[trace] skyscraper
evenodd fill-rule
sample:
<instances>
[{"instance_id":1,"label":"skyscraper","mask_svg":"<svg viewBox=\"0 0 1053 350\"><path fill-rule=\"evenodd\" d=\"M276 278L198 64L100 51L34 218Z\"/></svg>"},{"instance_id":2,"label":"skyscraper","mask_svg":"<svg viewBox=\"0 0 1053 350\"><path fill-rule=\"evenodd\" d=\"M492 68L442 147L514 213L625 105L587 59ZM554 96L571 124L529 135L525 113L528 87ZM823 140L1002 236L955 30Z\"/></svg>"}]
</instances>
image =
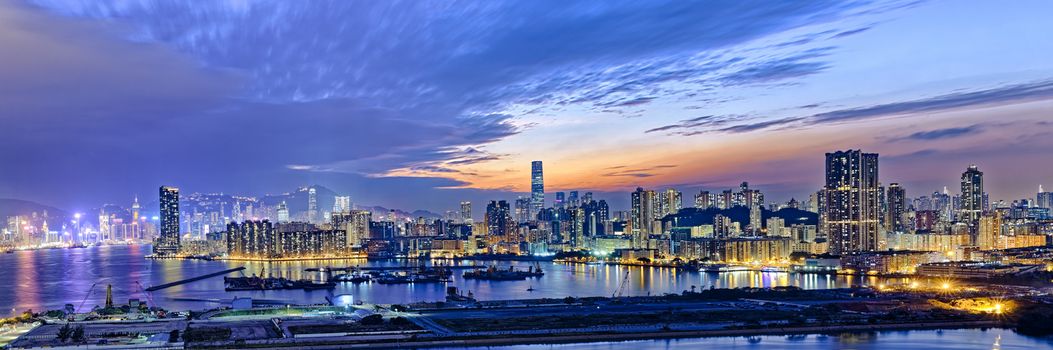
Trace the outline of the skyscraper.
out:
<instances>
[{"instance_id":1,"label":"skyscraper","mask_svg":"<svg viewBox=\"0 0 1053 350\"><path fill-rule=\"evenodd\" d=\"M361 247L364 240L369 238L369 234L371 219L371 212L366 210L355 210L350 212L351 219L346 228L347 240L347 247L350 248L354 247L355 248Z\"/></svg>"},{"instance_id":2,"label":"skyscraper","mask_svg":"<svg viewBox=\"0 0 1053 350\"><path fill-rule=\"evenodd\" d=\"M462 223L470 225L473 221L472 217L471 202L467 201L462 201L460 204L460 211L461 219Z\"/></svg>"},{"instance_id":3,"label":"skyscraper","mask_svg":"<svg viewBox=\"0 0 1053 350\"><path fill-rule=\"evenodd\" d=\"M659 215L663 217L667 215L677 214L681 208L682 210L682 194L674 188L670 188L658 194L660 202L659 207Z\"/></svg>"},{"instance_id":4,"label":"skyscraper","mask_svg":"<svg viewBox=\"0 0 1053 350\"><path fill-rule=\"evenodd\" d=\"M308 200L307 221L311 223L316 223L318 219L317 193L315 188L311 187L308 191Z\"/></svg>"},{"instance_id":5,"label":"skyscraper","mask_svg":"<svg viewBox=\"0 0 1053 350\"><path fill-rule=\"evenodd\" d=\"M715 206L715 202L714 198L709 191L701 190L695 197L695 208L701 209L705 209L710 208Z\"/></svg>"},{"instance_id":6,"label":"skyscraper","mask_svg":"<svg viewBox=\"0 0 1053 350\"><path fill-rule=\"evenodd\" d=\"M658 200L655 192L651 190L645 190L638 187L631 195L631 226L633 238L633 242L638 248L646 239L647 235L658 233L657 226L655 222L658 211Z\"/></svg>"},{"instance_id":7,"label":"skyscraper","mask_svg":"<svg viewBox=\"0 0 1053 350\"><path fill-rule=\"evenodd\" d=\"M99 224L98 231L99 237L97 238L101 241L104 241L112 239L111 227L110 226L110 214L106 213L104 209L101 209L99 215Z\"/></svg>"},{"instance_id":8,"label":"skyscraper","mask_svg":"<svg viewBox=\"0 0 1053 350\"><path fill-rule=\"evenodd\" d=\"M522 223L535 220L533 219L530 214L532 210L532 198L520 197L515 200L514 205L514 217L516 222Z\"/></svg>"},{"instance_id":9,"label":"skyscraper","mask_svg":"<svg viewBox=\"0 0 1053 350\"><path fill-rule=\"evenodd\" d=\"M832 254L838 255L850 253L874 251L878 249L879 202L878 170L878 153L864 153L859 150L836 151L826 154L825 188L823 192L826 197L823 210L824 220L830 244L829 249Z\"/></svg>"},{"instance_id":10,"label":"skyscraper","mask_svg":"<svg viewBox=\"0 0 1053 350\"><path fill-rule=\"evenodd\" d=\"M351 212L352 208L350 196L334 196L334 205L332 213L342 213Z\"/></svg>"},{"instance_id":11,"label":"skyscraper","mask_svg":"<svg viewBox=\"0 0 1053 350\"><path fill-rule=\"evenodd\" d=\"M889 230L896 232L903 232L906 230L905 219L906 208L907 206L905 189L897 183L891 183L887 190L887 195L888 211L887 226Z\"/></svg>"},{"instance_id":12,"label":"skyscraper","mask_svg":"<svg viewBox=\"0 0 1053 350\"><path fill-rule=\"evenodd\" d=\"M528 215L532 221L535 219L537 214L544 208L544 191L543 170L542 161L532 161L531 178L531 186L530 209Z\"/></svg>"},{"instance_id":13,"label":"skyscraper","mask_svg":"<svg viewBox=\"0 0 1053 350\"><path fill-rule=\"evenodd\" d=\"M286 203L283 201L277 206L277 223L285 223L289 222L289 211Z\"/></svg>"},{"instance_id":14,"label":"skyscraper","mask_svg":"<svg viewBox=\"0 0 1053 350\"><path fill-rule=\"evenodd\" d=\"M577 191L569 191L569 194L567 200L569 206L574 207L580 206L579 197L579 192Z\"/></svg>"},{"instance_id":15,"label":"skyscraper","mask_svg":"<svg viewBox=\"0 0 1053 350\"><path fill-rule=\"evenodd\" d=\"M233 204L232 215L232 221L235 222L240 222L244 221L244 215L243 217L240 201L236 200L235 200Z\"/></svg>"},{"instance_id":16,"label":"skyscraper","mask_svg":"<svg viewBox=\"0 0 1053 350\"><path fill-rule=\"evenodd\" d=\"M565 202L565 193L563 192L556 192L555 194L554 207L557 208L563 208L566 203Z\"/></svg>"},{"instance_id":17,"label":"skyscraper","mask_svg":"<svg viewBox=\"0 0 1053 350\"><path fill-rule=\"evenodd\" d=\"M133 202L131 206L132 222L134 223L138 223L140 219L140 210L141 208L136 195Z\"/></svg>"},{"instance_id":18,"label":"skyscraper","mask_svg":"<svg viewBox=\"0 0 1053 350\"><path fill-rule=\"evenodd\" d=\"M758 203L754 203L750 208L749 216L750 220L749 224L752 232L755 236L759 236L763 228L763 219L761 207Z\"/></svg>"},{"instance_id":19,"label":"skyscraper","mask_svg":"<svg viewBox=\"0 0 1053 350\"><path fill-rule=\"evenodd\" d=\"M960 219L968 224L974 233L980 218L983 213L983 173L979 171L976 165L970 165L961 177L961 198Z\"/></svg>"},{"instance_id":20,"label":"skyscraper","mask_svg":"<svg viewBox=\"0 0 1053 350\"><path fill-rule=\"evenodd\" d=\"M1002 221L1001 213L996 212L992 212L980 217L978 222L977 233L974 244L981 250L985 250L998 249L998 242L1001 235Z\"/></svg>"},{"instance_id":21,"label":"skyscraper","mask_svg":"<svg viewBox=\"0 0 1053 350\"><path fill-rule=\"evenodd\" d=\"M485 221L486 219L487 232L489 236L504 236L510 233L513 227L510 209L508 202L503 200L498 201L491 201L487 206Z\"/></svg>"},{"instance_id":22,"label":"skyscraper","mask_svg":"<svg viewBox=\"0 0 1053 350\"><path fill-rule=\"evenodd\" d=\"M179 199L179 189L174 187L162 186L159 190L159 197L160 207L159 213L160 225L158 231L159 236L154 246L154 253L160 255L172 255L178 253L180 248L180 222Z\"/></svg>"},{"instance_id":23,"label":"skyscraper","mask_svg":"<svg viewBox=\"0 0 1053 350\"><path fill-rule=\"evenodd\" d=\"M1043 186L1039 184L1039 189L1036 196L1036 200L1037 206L1042 208L1053 209L1053 192L1048 192L1044 191ZM985 208L987 207L985 204Z\"/></svg>"}]
</instances>

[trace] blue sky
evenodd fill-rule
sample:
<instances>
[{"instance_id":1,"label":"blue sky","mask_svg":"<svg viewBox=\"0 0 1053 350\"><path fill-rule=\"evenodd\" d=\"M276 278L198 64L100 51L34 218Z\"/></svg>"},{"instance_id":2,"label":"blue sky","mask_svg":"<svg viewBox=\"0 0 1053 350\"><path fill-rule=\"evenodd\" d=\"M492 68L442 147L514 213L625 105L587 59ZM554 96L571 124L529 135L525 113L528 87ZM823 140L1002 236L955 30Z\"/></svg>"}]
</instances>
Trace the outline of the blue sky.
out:
<instances>
[{"instance_id":1,"label":"blue sky","mask_svg":"<svg viewBox=\"0 0 1053 350\"><path fill-rule=\"evenodd\" d=\"M31 199L63 207L122 201L136 193L153 193L159 184L174 184L192 192L275 193L306 184L321 184L352 196L357 203L438 210L451 209L461 200L509 199L528 189L530 160L546 161L546 186L552 190L589 190L607 194L615 204L628 200L623 192L637 186L717 189L749 181L779 200L805 196L820 185L823 152L856 147L882 154L882 182L903 182L912 196L955 185L960 172L973 162L988 174L988 187L996 199L1030 196L1043 180L1053 187L1053 166L1049 162L1053 81L1052 4L1044 1L987 2L979 1L710 1L706 2L538 1L401 2L397 1L36 1L0 4L0 43L6 52L0 66L0 120L10 128L0 142L0 180L0 196Z\"/></svg>"}]
</instances>

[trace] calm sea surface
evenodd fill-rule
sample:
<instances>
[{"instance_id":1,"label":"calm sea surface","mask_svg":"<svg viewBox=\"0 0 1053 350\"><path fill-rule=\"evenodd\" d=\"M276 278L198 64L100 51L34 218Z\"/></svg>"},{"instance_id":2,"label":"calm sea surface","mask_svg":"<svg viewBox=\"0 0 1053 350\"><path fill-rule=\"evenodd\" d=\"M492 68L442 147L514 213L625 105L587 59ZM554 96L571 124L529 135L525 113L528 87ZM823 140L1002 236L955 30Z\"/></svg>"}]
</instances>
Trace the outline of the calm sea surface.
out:
<instances>
[{"instance_id":1,"label":"calm sea surface","mask_svg":"<svg viewBox=\"0 0 1053 350\"><path fill-rule=\"evenodd\" d=\"M624 295L676 293L695 287L745 287L796 286L809 289L835 288L856 285L905 282L856 277L754 272L702 273L663 268L549 263L540 263L546 274L543 278L521 281L488 281L466 280L458 276L464 270L455 270L455 280L447 284L400 285L360 284L343 283L332 291L282 291L224 292L221 276L147 293L142 288L241 266L247 267L246 274L274 273L299 278L318 278L317 273L304 272L305 268L331 266L403 266L406 262L361 260L271 263L186 260L148 260L143 257L151 252L149 245L24 251L0 255L0 314L9 315L29 309L36 311L61 308L68 303L85 310L104 303L106 286L112 285L115 302L122 303L131 298L138 298L172 310L205 309L219 306L237 295L289 303L323 303L328 295L352 294L356 300L377 303L405 303L424 300L435 301L443 299L447 285L470 291L480 300L576 296L610 296L625 282ZM739 337L499 347L492 349L658 349L718 347L725 349L921 349L1020 349L1053 348L1049 340L1016 335L1010 329L856 333L834 336L770 336L749 338ZM529 266L527 262L461 262L468 265Z\"/></svg>"},{"instance_id":2,"label":"calm sea surface","mask_svg":"<svg viewBox=\"0 0 1053 350\"><path fill-rule=\"evenodd\" d=\"M876 278L766 272L701 273L667 268L572 264L541 262L545 277L523 281L479 281L460 278L461 270L455 270L455 280L447 284L418 284L384 285L373 283L358 284L344 283L332 291L304 291L300 290L225 292L222 277L216 277L147 293L143 288L241 266L247 267L245 274L269 274L317 279L317 273L305 272L306 268L330 266L402 266L416 262L394 261L339 260L272 263L188 260L150 260L143 257L151 252L149 245L21 251L0 255L0 314L10 314L30 309L37 311L61 308L68 303L85 310L104 303L106 286L112 285L115 302L122 303L131 298L141 299L171 310L204 309L221 305L208 300L226 301L239 296L293 303L324 303L327 295L352 294L356 300L374 303L401 303L443 300L447 285L471 292L481 300L554 297L611 296L626 280L623 295L677 293L696 287L763 287L791 285L809 289L835 288L879 282ZM480 262L466 261L458 264L529 267L528 262Z\"/></svg>"},{"instance_id":3,"label":"calm sea surface","mask_svg":"<svg viewBox=\"0 0 1053 350\"><path fill-rule=\"evenodd\" d=\"M1053 349L1053 340L1030 337L1019 335L1010 330L996 329L980 330L972 330L910 331L857 333L849 333L837 335L775 336L749 337L728 337L595 343L547 345L530 345L484 348L495 350L647 350L670 349L710 349L733 350L737 349L776 350L788 349L799 350L825 349L865 350L946 349L981 349L1004 350L1027 349Z\"/></svg>"}]
</instances>

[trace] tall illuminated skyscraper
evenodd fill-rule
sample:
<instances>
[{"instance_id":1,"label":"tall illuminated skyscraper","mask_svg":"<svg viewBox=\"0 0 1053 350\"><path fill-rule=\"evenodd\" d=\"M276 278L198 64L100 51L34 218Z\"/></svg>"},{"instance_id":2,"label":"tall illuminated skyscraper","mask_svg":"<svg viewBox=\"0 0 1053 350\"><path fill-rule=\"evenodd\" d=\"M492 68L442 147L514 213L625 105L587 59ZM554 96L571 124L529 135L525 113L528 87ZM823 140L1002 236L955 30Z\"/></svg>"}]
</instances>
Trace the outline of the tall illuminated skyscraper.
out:
<instances>
[{"instance_id":1,"label":"tall illuminated skyscraper","mask_svg":"<svg viewBox=\"0 0 1053 350\"><path fill-rule=\"evenodd\" d=\"M531 186L530 209L528 216L533 220L536 216L544 207L544 191L543 170L542 161L533 161L531 169Z\"/></svg>"},{"instance_id":2,"label":"tall illuminated skyscraper","mask_svg":"<svg viewBox=\"0 0 1053 350\"><path fill-rule=\"evenodd\" d=\"M140 204L139 204L137 196L135 196L131 208L132 219L132 223L138 223L140 219Z\"/></svg>"},{"instance_id":3,"label":"tall illuminated skyscraper","mask_svg":"<svg viewBox=\"0 0 1053 350\"><path fill-rule=\"evenodd\" d=\"M658 207L658 199L655 191L638 188L631 195L631 213L630 222L634 245L639 248L646 239L647 235L659 233L655 221L659 212Z\"/></svg>"},{"instance_id":4,"label":"tall illuminated skyscraper","mask_svg":"<svg viewBox=\"0 0 1053 350\"><path fill-rule=\"evenodd\" d=\"M307 218L307 222L314 223L318 222L317 194L316 189L312 187L308 191L308 201Z\"/></svg>"},{"instance_id":5,"label":"tall illuminated skyscraper","mask_svg":"<svg viewBox=\"0 0 1053 350\"><path fill-rule=\"evenodd\" d=\"M531 198L520 197L515 200L513 209L515 214L513 216L516 222L524 223L535 220L530 215L532 208Z\"/></svg>"},{"instance_id":6,"label":"tall illuminated skyscraper","mask_svg":"<svg viewBox=\"0 0 1053 350\"><path fill-rule=\"evenodd\" d=\"M709 191L701 190L695 197L695 202L694 207L700 209L705 209L710 208L715 206L714 202L715 202L714 198Z\"/></svg>"},{"instance_id":7,"label":"tall illuminated skyscraper","mask_svg":"<svg viewBox=\"0 0 1053 350\"><path fill-rule=\"evenodd\" d=\"M681 208L682 210L682 196L681 192L673 188L669 188L659 194L660 199L659 210L659 216L665 217L664 216L678 213Z\"/></svg>"},{"instance_id":8,"label":"tall illuminated skyscraper","mask_svg":"<svg viewBox=\"0 0 1053 350\"><path fill-rule=\"evenodd\" d=\"M104 241L112 239L112 234L110 222L110 215L103 210L100 210L99 216L98 239L100 241Z\"/></svg>"},{"instance_id":9,"label":"tall illuminated skyscraper","mask_svg":"<svg viewBox=\"0 0 1053 350\"><path fill-rule=\"evenodd\" d=\"M290 217L288 208L286 203L283 201L278 205L277 210L277 223L286 223L290 221Z\"/></svg>"},{"instance_id":10,"label":"tall illuminated skyscraper","mask_svg":"<svg viewBox=\"0 0 1053 350\"><path fill-rule=\"evenodd\" d=\"M870 252L878 249L879 236L879 203L880 191L878 183L878 153L864 153L859 150L848 150L835 152L826 154L826 175L824 191L825 197L823 215L829 241L830 252L836 255L861 252Z\"/></svg>"},{"instance_id":11,"label":"tall illuminated skyscraper","mask_svg":"<svg viewBox=\"0 0 1053 350\"><path fill-rule=\"evenodd\" d=\"M886 199L888 204L887 219L887 226L890 231L897 232L906 232L905 215L907 206L905 189L897 183L891 183L887 190L887 195Z\"/></svg>"},{"instance_id":12,"label":"tall illuminated skyscraper","mask_svg":"<svg viewBox=\"0 0 1053 350\"><path fill-rule=\"evenodd\" d=\"M153 248L155 254L162 255L172 255L178 253L180 248L180 222L179 199L179 189L174 187L163 186L159 188L160 206L159 214L160 224L158 230L158 238Z\"/></svg>"},{"instance_id":13,"label":"tall illuminated skyscraper","mask_svg":"<svg viewBox=\"0 0 1053 350\"><path fill-rule=\"evenodd\" d=\"M471 225L473 221L472 216L472 207L470 201L462 201L460 204L460 209L461 219L462 223Z\"/></svg>"},{"instance_id":14,"label":"tall illuminated skyscraper","mask_svg":"<svg viewBox=\"0 0 1053 350\"><path fill-rule=\"evenodd\" d=\"M357 248L361 247L363 241L369 238L369 232L371 220L371 212L366 210L356 210L351 212L351 219L346 230L348 248Z\"/></svg>"},{"instance_id":15,"label":"tall illuminated skyscraper","mask_svg":"<svg viewBox=\"0 0 1053 350\"><path fill-rule=\"evenodd\" d=\"M1036 202L1038 207L1044 208L1053 209L1053 192L1048 192L1044 191L1043 186L1039 184L1039 189L1036 198Z\"/></svg>"},{"instance_id":16,"label":"tall illuminated skyscraper","mask_svg":"<svg viewBox=\"0 0 1053 350\"><path fill-rule=\"evenodd\" d=\"M498 201L492 201L488 204L486 212L485 221L487 228L487 234L490 236L504 236L509 234L513 228L513 222L509 204L503 200Z\"/></svg>"},{"instance_id":17,"label":"tall illuminated skyscraper","mask_svg":"<svg viewBox=\"0 0 1053 350\"><path fill-rule=\"evenodd\" d=\"M961 177L961 200L960 219L968 224L970 227L975 229L983 212L983 173L979 171L976 165L970 165Z\"/></svg>"},{"instance_id":18,"label":"tall illuminated skyscraper","mask_svg":"<svg viewBox=\"0 0 1053 350\"><path fill-rule=\"evenodd\" d=\"M350 196L334 196L334 206L332 212L335 213L346 213L351 211L352 207L351 203Z\"/></svg>"}]
</instances>

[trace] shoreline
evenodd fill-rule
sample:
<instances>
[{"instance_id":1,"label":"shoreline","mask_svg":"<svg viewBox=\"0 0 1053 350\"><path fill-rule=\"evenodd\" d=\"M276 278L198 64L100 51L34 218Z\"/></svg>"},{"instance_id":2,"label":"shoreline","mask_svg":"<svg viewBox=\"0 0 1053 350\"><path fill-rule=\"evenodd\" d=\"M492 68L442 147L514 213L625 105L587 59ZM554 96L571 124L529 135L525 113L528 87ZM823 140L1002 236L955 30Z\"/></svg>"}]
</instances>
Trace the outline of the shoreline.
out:
<instances>
[{"instance_id":1,"label":"shoreline","mask_svg":"<svg viewBox=\"0 0 1053 350\"><path fill-rule=\"evenodd\" d=\"M338 340L284 344L280 347L273 344L240 344L246 348L269 349L319 349L380 348L384 349L405 348L470 347L482 347L539 344L578 344L671 339L797 335L867 332L872 331L904 331L927 330L992 328L1010 329L1004 321L955 321L953 322L937 322L823 326L712 330L644 332L636 333L590 333L529 336L520 335L516 336L456 339L458 338L428 340L412 339L390 340L382 342L358 342L351 340ZM214 345L188 346L188 348L211 349L224 348L228 345Z\"/></svg>"}]
</instances>

